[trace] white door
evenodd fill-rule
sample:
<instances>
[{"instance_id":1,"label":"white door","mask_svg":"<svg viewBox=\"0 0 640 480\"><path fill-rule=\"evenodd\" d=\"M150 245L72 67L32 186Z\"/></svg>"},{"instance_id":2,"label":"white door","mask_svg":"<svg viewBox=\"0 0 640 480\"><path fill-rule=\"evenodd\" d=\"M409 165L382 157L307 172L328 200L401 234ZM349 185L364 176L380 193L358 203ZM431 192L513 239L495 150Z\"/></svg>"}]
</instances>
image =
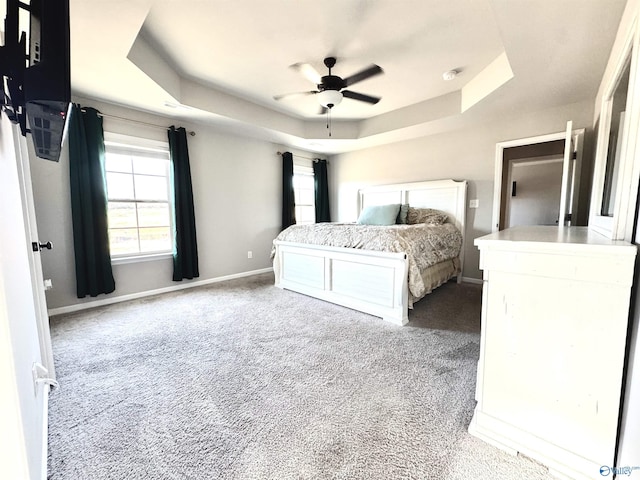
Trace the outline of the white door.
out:
<instances>
[{"instance_id":1,"label":"white door","mask_svg":"<svg viewBox=\"0 0 640 480\"><path fill-rule=\"evenodd\" d=\"M30 272L34 302L36 309L36 315L42 360L43 365L48 373L48 378L55 379L55 372L53 355L50 336L49 319L46 301L44 280L40 255L49 253L53 247L52 243L39 238L37 226L31 176L29 156L26 138L19 134L18 129L14 129L14 142L16 146L18 160L17 165L22 201L22 209L25 222L25 231L31 247L29 256Z\"/></svg>"},{"instance_id":2,"label":"white door","mask_svg":"<svg viewBox=\"0 0 640 480\"><path fill-rule=\"evenodd\" d=\"M572 121L568 121L566 127L563 163L562 182L560 197L560 204L558 226L565 226L569 224L571 211L571 202L573 191L574 170L573 165L574 150Z\"/></svg>"},{"instance_id":3,"label":"white door","mask_svg":"<svg viewBox=\"0 0 640 480\"><path fill-rule=\"evenodd\" d=\"M50 378L41 352L45 350L51 351L48 327L44 332L41 323L41 306L38 299L39 295L34 287L39 281L32 276L39 258L31 252L30 220L26 214L28 207L24 202L30 191L24 191L24 172L28 170L28 158L26 165L22 163L22 153L26 152L24 140L4 115L0 115L0 338L0 458L0 478L23 479L46 479L47 425L47 404Z\"/></svg>"}]
</instances>

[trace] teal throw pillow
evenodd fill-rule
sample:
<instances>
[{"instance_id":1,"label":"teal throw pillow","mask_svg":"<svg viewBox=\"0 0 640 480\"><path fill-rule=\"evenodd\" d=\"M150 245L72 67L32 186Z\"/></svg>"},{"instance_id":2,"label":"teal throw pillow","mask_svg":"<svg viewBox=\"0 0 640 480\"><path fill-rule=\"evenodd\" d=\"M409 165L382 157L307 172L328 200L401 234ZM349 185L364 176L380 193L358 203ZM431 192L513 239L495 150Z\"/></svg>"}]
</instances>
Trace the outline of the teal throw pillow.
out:
<instances>
[{"instance_id":1,"label":"teal throw pillow","mask_svg":"<svg viewBox=\"0 0 640 480\"><path fill-rule=\"evenodd\" d=\"M367 206L361 213L356 223L368 225L394 225L400 209L400 204L390 204L386 205Z\"/></svg>"}]
</instances>

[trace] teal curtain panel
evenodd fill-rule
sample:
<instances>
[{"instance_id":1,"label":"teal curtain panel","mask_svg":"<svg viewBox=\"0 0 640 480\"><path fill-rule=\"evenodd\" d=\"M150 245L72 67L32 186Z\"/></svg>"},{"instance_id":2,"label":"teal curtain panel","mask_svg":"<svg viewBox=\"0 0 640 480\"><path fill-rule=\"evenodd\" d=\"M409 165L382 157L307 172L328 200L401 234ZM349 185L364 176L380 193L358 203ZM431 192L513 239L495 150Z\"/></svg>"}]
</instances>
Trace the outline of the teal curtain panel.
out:
<instances>
[{"instance_id":1,"label":"teal curtain panel","mask_svg":"<svg viewBox=\"0 0 640 480\"><path fill-rule=\"evenodd\" d=\"M315 215L316 223L327 222L331 222L330 214L328 186L327 161L318 159L313 162L315 197Z\"/></svg>"},{"instance_id":2,"label":"teal curtain panel","mask_svg":"<svg viewBox=\"0 0 640 480\"><path fill-rule=\"evenodd\" d=\"M295 202L293 180L293 156L291 152L284 152L282 155L282 221L281 231L296 223L295 212Z\"/></svg>"},{"instance_id":3,"label":"teal curtain panel","mask_svg":"<svg viewBox=\"0 0 640 480\"><path fill-rule=\"evenodd\" d=\"M77 293L78 298L83 298L88 295L92 297L113 292L116 288L112 272L108 233L106 180L104 170L104 158L105 152L102 119L98 111L92 108L82 108L74 103L71 114L69 128L69 153L70 185L75 261Z\"/></svg>"},{"instance_id":4,"label":"teal curtain panel","mask_svg":"<svg viewBox=\"0 0 640 480\"><path fill-rule=\"evenodd\" d=\"M197 240L194 203L186 130L182 127L178 128L171 126L168 132L170 155L172 170L172 179L174 207L174 224L173 281L179 281L186 279L191 279L199 277Z\"/></svg>"}]
</instances>

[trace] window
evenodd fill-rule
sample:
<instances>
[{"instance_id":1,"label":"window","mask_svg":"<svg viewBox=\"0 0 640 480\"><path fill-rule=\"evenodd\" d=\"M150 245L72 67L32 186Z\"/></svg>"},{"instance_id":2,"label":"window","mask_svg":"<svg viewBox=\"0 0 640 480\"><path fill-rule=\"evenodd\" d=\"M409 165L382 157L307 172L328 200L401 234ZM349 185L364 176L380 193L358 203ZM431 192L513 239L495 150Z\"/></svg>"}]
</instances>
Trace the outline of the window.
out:
<instances>
[{"instance_id":1,"label":"window","mask_svg":"<svg viewBox=\"0 0 640 480\"><path fill-rule=\"evenodd\" d=\"M310 224L315 223L315 201L314 178L313 169L309 167L294 165L294 173L293 180L295 204L295 215L297 224Z\"/></svg>"},{"instance_id":2,"label":"window","mask_svg":"<svg viewBox=\"0 0 640 480\"><path fill-rule=\"evenodd\" d=\"M127 137L133 143L125 143L121 140L117 141L108 141L105 134L105 163L108 203L108 231L112 258L138 257L164 253L171 253L173 249L172 218L170 198L169 173L170 163L167 143L141 141L131 137Z\"/></svg>"}]
</instances>

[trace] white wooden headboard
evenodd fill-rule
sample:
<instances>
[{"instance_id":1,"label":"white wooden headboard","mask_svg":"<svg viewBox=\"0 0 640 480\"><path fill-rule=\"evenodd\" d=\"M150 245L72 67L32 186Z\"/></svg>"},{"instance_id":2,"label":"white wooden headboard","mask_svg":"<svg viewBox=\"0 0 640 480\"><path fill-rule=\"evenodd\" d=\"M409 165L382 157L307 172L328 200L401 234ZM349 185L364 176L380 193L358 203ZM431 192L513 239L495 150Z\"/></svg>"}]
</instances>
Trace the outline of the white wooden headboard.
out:
<instances>
[{"instance_id":1,"label":"white wooden headboard","mask_svg":"<svg viewBox=\"0 0 640 480\"><path fill-rule=\"evenodd\" d=\"M450 179L442 180L417 182L367 187L359 190L358 201L358 215L366 206L398 203L402 204L407 203L412 207L419 208L433 208L446 212L449 216L449 221L455 225L462 234L463 238L462 250L460 255L461 269L464 256L467 185L467 181L457 181Z\"/></svg>"}]
</instances>

